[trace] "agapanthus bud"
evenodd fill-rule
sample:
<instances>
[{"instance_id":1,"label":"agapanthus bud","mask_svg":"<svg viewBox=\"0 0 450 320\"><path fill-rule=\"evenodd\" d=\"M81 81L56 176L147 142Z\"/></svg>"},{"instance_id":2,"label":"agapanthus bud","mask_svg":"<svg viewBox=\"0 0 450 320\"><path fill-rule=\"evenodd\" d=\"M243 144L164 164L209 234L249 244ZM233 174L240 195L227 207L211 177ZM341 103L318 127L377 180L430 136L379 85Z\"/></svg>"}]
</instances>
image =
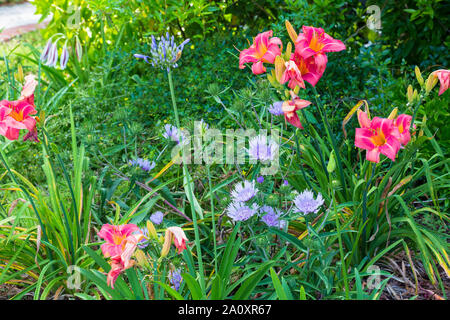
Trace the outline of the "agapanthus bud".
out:
<instances>
[{"instance_id":1,"label":"agapanthus bud","mask_svg":"<svg viewBox=\"0 0 450 320\"><path fill-rule=\"evenodd\" d=\"M51 39L49 39L44 49L41 54L40 59L43 63L44 62L49 58L49 54L52 47L52 43Z\"/></svg>"},{"instance_id":2,"label":"agapanthus bud","mask_svg":"<svg viewBox=\"0 0 450 320\"><path fill-rule=\"evenodd\" d=\"M60 59L60 66L63 71L66 67L69 59L69 53L67 48L67 44L65 44L63 48L62 53Z\"/></svg>"},{"instance_id":3,"label":"agapanthus bud","mask_svg":"<svg viewBox=\"0 0 450 320\"><path fill-rule=\"evenodd\" d=\"M56 67L56 66L58 59L58 49L56 41L55 43L53 43L50 49L50 51L48 56L47 61L45 65L51 67Z\"/></svg>"},{"instance_id":4,"label":"agapanthus bud","mask_svg":"<svg viewBox=\"0 0 450 320\"><path fill-rule=\"evenodd\" d=\"M75 53L77 58L79 62L81 62L82 56L83 53L81 52L83 51L82 48L81 43L78 37L79 36L76 36L75 47Z\"/></svg>"}]
</instances>

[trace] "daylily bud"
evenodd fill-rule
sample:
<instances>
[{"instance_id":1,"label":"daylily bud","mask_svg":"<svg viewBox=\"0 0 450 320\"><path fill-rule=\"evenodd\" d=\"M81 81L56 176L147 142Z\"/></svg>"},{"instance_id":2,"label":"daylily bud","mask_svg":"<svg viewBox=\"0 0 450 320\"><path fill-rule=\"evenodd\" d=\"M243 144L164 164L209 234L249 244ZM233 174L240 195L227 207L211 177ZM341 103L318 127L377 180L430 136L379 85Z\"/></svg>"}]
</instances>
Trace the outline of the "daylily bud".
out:
<instances>
[{"instance_id":1,"label":"daylily bud","mask_svg":"<svg viewBox=\"0 0 450 320\"><path fill-rule=\"evenodd\" d=\"M276 78L274 70L272 68L271 73L267 73L267 78L270 84L275 87L278 84L275 81L275 76Z\"/></svg>"},{"instance_id":2,"label":"daylily bud","mask_svg":"<svg viewBox=\"0 0 450 320\"><path fill-rule=\"evenodd\" d=\"M153 224L150 220L147 220L147 227L148 233L151 238L157 239L157 233L155 228Z\"/></svg>"},{"instance_id":3,"label":"daylily bud","mask_svg":"<svg viewBox=\"0 0 450 320\"><path fill-rule=\"evenodd\" d=\"M430 74L426 81L425 87L426 89L426 94L429 94L434 87L438 82L438 78L434 74Z\"/></svg>"},{"instance_id":4,"label":"daylily bud","mask_svg":"<svg viewBox=\"0 0 450 320\"><path fill-rule=\"evenodd\" d=\"M279 83L281 83L281 80L286 67L285 68L285 63L284 59L280 56L276 56L275 61L275 70L276 78Z\"/></svg>"},{"instance_id":5,"label":"daylily bud","mask_svg":"<svg viewBox=\"0 0 450 320\"><path fill-rule=\"evenodd\" d=\"M286 20L285 23L287 31L291 39L295 44L296 41L298 36L294 29L288 20Z\"/></svg>"},{"instance_id":6,"label":"daylily bud","mask_svg":"<svg viewBox=\"0 0 450 320\"><path fill-rule=\"evenodd\" d=\"M290 60L292 52L292 43L290 42L289 41L286 49L286 52L284 54L284 59L286 60Z\"/></svg>"},{"instance_id":7,"label":"daylily bud","mask_svg":"<svg viewBox=\"0 0 450 320\"><path fill-rule=\"evenodd\" d=\"M407 89L407 98L409 103L412 103L413 101L413 89L411 85L409 85Z\"/></svg>"},{"instance_id":8,"label":"daylily bud","mask_svg":"<svg viewBox=\"0 0 450 320\"><path fill-rule=\"evenodd\" d=\"M396 116L398 111L398 108L394 108L388 117L388 119L389 119L393 120Z\"/></svg>"},{"instance_id":9,"label":"daylily bud","mask_svg":"<svg viewBox=\"0 0 450 320\"><path fill-rule=\"evenodd\" d=\"M419 95L417 89L414 89L413 98L412 96L412 101L414 102L418 101L419 97Z\"/></svg>"},{"instance_id":10,"label":"daylily bud","mask_svg":"<svg viewBox=\"0 0 450 320\"><path fill-rule=\"evenodd\" d=\"M145 268L149 268L150 266L150 265L148 261L147 257L143 251L139 249L137 249L134 254L138 265Z\"/></svg>"},{"instance_id":11,"label":"daylily bud","mask_svg":"<svg viewBox=\"0 0 450 320\"><path fill-rule=\"evenodd\" d=\"M16 80L21 83L25 80L24 79L23 69L21 65L20 66L19 64L17 73L16 78Z\"/></svg>"},{"instance_id":12,"label":"daylily bud","mask_svg":"<svg viewBox=\"0 0 450 320\"><path fill-rule=\"evenodd\" d=\"M420 70L416 65L415 70L415 74L418 81L421 87L422 85L423 87L424 81L424 80L421 74Z\"/></svg>"}]
</instances>

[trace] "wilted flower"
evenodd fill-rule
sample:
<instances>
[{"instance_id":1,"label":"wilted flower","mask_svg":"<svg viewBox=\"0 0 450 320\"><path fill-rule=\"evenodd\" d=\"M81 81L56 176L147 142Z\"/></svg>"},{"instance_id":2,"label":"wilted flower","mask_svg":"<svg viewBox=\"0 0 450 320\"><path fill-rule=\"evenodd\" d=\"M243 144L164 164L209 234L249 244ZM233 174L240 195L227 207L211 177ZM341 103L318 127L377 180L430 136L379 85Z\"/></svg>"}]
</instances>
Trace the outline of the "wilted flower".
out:
<instances>
[{"instance_id":1,"label":"wilted flower","mask_svg":"<svg viewBox=\"0 0 450 320\"><path fill-rule=\"evenodd\" d=\"M236 201L234 202L233 202L227 207L226 212L227 214L234 222L239 221L245 221L247 220L257 213L258 207L256 204L253 204L252 207L245 205L245 203L237 201Z\"/></svg>"},{"instance_id":2,"label":"wilted flower","mask_svg":"<svg viewBox=\"0 0 450 320\"><path fill-rule=\"evenodd\" d=\"M279 102L274 102L269 108L269 112L274 115L279 116L279 115L283 115L284 113L282 109L282 104L284 103L281 101L277 101Z\"/></svg>"},{"instance_id":3,"label":"wilted flower","mask_svg":"<svg viewBox=\"0 0 450 320\"><path fill-rule=\"evenodd\" d=\"M303 127L296 111L304 108L310 105L312 103L309 101L300 99L297 95L291 91L292 100L285 101L282 105L282 109L284 113L285 119L288 122L294 126L298 128L303 129Z\"/></svg>"},{"instance_id":4,"label":"wilted flower","mask_svg":"<svg viewBox=\"0 0 450 320\"><path fill-rule=\"evenodd\" d=\"M235 201L243 202L247 201L251 199L255 196L258 191L259 190L255 187L255 183L254 181L250 182L246 180L242 183L238 183L236 184L234 189L231 193L231 195Z\"/></svg>"},{"instance_id":5,"label":"wilted flower","mask_svg":"<svg viewBox=\"0 0 450 320\"><path fill-rule=\"evenodd\" d=\"M173 240L175 246L178 250L179 255L183 250L187 249L186 245L186 241L188 241L188 240L183 230L179 227L169 227L168 229L167 227L165 234L163 247L161 253L161 257L165 257L168 254L172 240Z\"/></svg>"},{"instance_id":6,"label":"wilted flower","mask_svg":"<svg viewBox=\"0 0 450 320\"><path fill-rule=\"evenodd\" d=\"M279 146L273 140L269 139L264 135L258 135L250 140L249 145L249 149L247 150L251 159L254 160L258 160L262 162L268 161L272 161L278 153Z\"/></svg>"},{"instance_id":7,"label":"wilted flower","mask_svg":"<svg viewBox=\"0 0 450 320\"><path fill-rule=\"evenodd\" d=\"M150 219L154 224L158 225L162 223L164 215L161 211L158 211L154 213L150 216Z\"/></svg>"},{"instance_id":8,"label":"wilted flower","mask_svg":"<svg viewBox=\"0 0 450 320\"><path fill-rule=\"evenodd\" d=\"M151 162L148 160L140 158L135 159L137 160L134 159L130 161L129 160L129 165L137 167L140 167L143 171L147 171L147 172L153 169L156 165L154 161Z\"/></svg>"},{"instance_id":9,"label":"wilted flower","mask_svg":"<svg viewBox=\"0 0 450 320\"><path fill-rule=\"evenodd\" d=\"M156 39L152 34L152 42L151 46L150 55L148 56L140 54L133 55L137 58L144 59L144 61L150 64L154 67L158 67L162 69L167 69L168 71L172 68L178 67L177 62L181 56L184 46L191 40L187 39L177 46L174 40L174 36L170 37L168 31L165 38L163 35L157 43Z\"/></svg>"},{"instance_id":10,"label":"wilted flower","mask_svg":"<svg viewBox=\"0 0 450 320\"><path fill-rule=\"evenodd\" d=\"M304 190L303 192L296 196L295 200L294 198L294 203L296 212L300 212L304 214L315 213L318 211L319 207L323 205L324 201L321 194L319 192L318 194L316 198L317 199L314 199L314 195L312 191L308 190Z\"/></svg>"},{"instance_id":11,"label":"wilted flower","mask_svg":"<svg viewBox=\"0 0 450 320\"><path fill-rule=\"evenodd\" d=\"M171 271L169 273L170 283L172 284L171 288L178 291L180 286L183 279L181 275L181 270L179 269L175 269L177 270Z\"/></svg>"}]
</instances>

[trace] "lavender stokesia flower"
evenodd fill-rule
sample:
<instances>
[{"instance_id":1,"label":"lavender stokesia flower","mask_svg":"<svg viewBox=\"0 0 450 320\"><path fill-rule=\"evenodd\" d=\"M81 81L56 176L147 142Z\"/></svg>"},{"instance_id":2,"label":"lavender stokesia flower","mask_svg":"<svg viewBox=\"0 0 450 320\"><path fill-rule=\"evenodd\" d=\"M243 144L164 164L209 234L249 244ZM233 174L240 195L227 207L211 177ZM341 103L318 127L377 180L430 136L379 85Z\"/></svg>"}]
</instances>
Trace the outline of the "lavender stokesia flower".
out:
<instances>
[{"instance_id":1,"label":"lavender stokesia flower","mask_svg":"<svg viewBox=\"0 0 450 320\"><path fill-rule=\"evenodd\" d=\"M286 221L284 220L280 220L282 213L281 211L277 209L273 209L272 207L266 205L261 207L259 211L261 216L262 215L263 215L261 219L267 226L272 227L284 228Z\"/></svg>"},{"instance_id":2,"label":"lavender stokesia flower","mask_svg":"<svg viewBox=\"0 0 450 320\"><path fill-rule=\"evenodd\" d=\"M183 132L176 127L170 124L166 124L164 128L165 128L165 132L163 133L163 137L166 137L164 138L169 139L178 143L180 143L180 138L182 143L186 140L185 136L184 136Z\"/></svg>"},{"instance_id":3,"label":"lavender stokesia flower","mask_svg":"<svg viewBox=\"0 0 450 320\"><path fill-rule=\"evenodd\" d=\"M254 181L250 182L246 180L242 183L238 183L236 184L234 189L231 193L232 198L233 197L234 201L244 202L249 200L255 196L258 191L259 190L255 187L255 183Z\"/></svg>"},{"instance_id":4,"label":"lavender stokesia flower","mask_svg":"<svg viewBox=\"0 0 450 320\"><path fill-rule=\"evenodd\" d=\"M158 211L154 213L150 216L150 219L154 224L158 225L162 223L164 215L161 211Z\"/></svg>"},{"instance_id":5,"label":"lavender stokesia flower","mask_svg":"<svg viewBox=\"0 0 450 320\"><path fill-rule=\"evenodd\" d=\"M152 42L151 46L150 55L148 56L140 54L133 55L137 58L144 59L144 61L150 64L154 67L158 67L162 69L167 69L174 68L178 67L177 62L181 56L184 46L191 40L187 39L177 46L175 42L174 36L170 37L169 33L167 32L166 37L162 36L158 42L152 34Z\"/></svg>"},{"instance_id":6,"label":"lavender stokesia flower","mask_svg":"<svg viewBox=\"0 0 450 320\"><path fill-rule=\"evenodd\" d=\"M274 115L277 116L284 114L283 109L282 111L282 106L283 102L281 101L279 101L272 104L269 109L269 112Z\"/></svg>"},{"instance_id":7,"label":"lavender stokesia flower","mask_svg":"<svg viewBox=\"0 0 450 320\"><path fill-rule=\"evenodd\" d=\"M137 158L135 161L134 159L129 162L129 165L137 167L140 167L143 171L147 171L147 172L151 170L156 166L155 162L151 162L147 160L141 158Z\"/></svg>"},{"instance_id":8,"label":"lavender stokesia flower","mask_svg":"<svg viewBox=\"0 0 450 320\"><path fill-rule=\"evenodd\" d=\"M258 160L262 162L268 161L272 161L275 157L278 152L279 146L275 142L268 138L264 135L258 135L250 140L249 145L249 149L247 150L251 159L254 160Z\"/></svg>"},{"instance_id":9,"label":"lavender stokesia flower","mask_svg":"<svg viewBox=\"0 0 450 320\"><path fill-rule=\"evenodd\" d=\"M239 221L245 221L247 220L257 213L258 209L258 206L254 203L251 207L246 205L245 203L237 201L236 201L234 202L233 202L227 207L226 212L227 214L234 222Z\"/></svg>"},{"instance_id":10,"label":"lavender stokesia flower","mask_svg":"<svg viewBox=\"0 0 450 320\"><path fill-rule=\"evenodd\" d=\"M314 199L314 195L312 191L308 190L304 190L303 192L296 196L295 200L294 198L294 203L296 212L299 212L304 214L315 213L318 211L319 207L323 205L324 201L321 194L319 192L318 194L316 198L317 199Z\"/></svg>"},{"instance_id":11,"label":"lavender stokesia flower","mask_svg":"<svg viewBox=\"0 0 450 320\"><path fill-rule=\"evenodd\" d=\"M176 271L170 271L169 274L170 283L173 285L170 287L178 291L180 287L181 283L183 279L181 275L181 270L179 269L174 270Z\"/></svg>"}]
</instances>

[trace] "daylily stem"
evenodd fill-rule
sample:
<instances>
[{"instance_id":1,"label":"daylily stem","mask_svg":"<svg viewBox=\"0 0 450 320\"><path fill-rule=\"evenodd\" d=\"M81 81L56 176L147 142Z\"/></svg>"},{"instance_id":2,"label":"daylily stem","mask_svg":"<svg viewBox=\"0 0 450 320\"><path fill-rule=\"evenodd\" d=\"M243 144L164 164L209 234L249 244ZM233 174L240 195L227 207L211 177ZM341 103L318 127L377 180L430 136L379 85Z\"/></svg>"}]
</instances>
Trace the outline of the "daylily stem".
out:
<instances>
[{"instance_id":1,"label":"daylily stem","mask_svg":"<svg viewBox=\"0 0 450 320\"><path fill-rule=\"evenodd\" d=\"M317 89L313 86L312 88L314 93L317 105L321 114L322 120L325 124L325 129L327 133L327 135L331 141L333 150L334 150L338 166L340 178L342 185L344 193L345 194L347 195L347 189L344 174L343 175L342 163L339 151L337 147L336 141L334 136L332 133L330 124L329 124L327 115L325 110L323 106L318 97Z\"/></svg>"}]
</instances>

